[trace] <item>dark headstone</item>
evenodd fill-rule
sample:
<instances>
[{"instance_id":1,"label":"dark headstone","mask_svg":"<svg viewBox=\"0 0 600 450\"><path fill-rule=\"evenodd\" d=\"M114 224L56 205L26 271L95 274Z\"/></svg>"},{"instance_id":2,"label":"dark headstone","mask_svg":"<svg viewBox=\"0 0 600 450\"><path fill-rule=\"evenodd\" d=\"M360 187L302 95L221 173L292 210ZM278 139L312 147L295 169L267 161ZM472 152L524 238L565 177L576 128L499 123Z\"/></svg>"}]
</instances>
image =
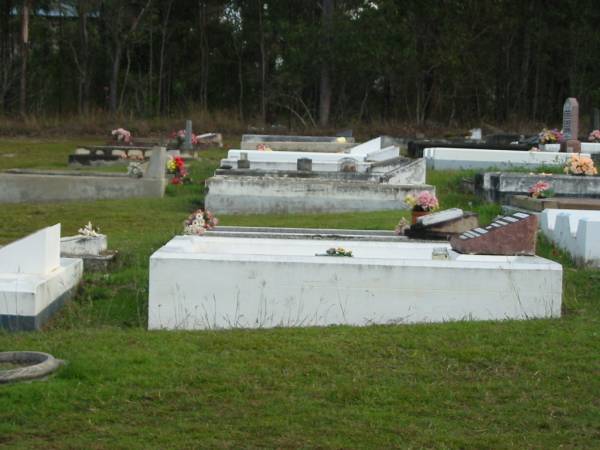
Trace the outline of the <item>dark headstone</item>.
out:
<instances>
[{"instance_id":1,"label":"dark headstone","mask_svg":"<svg viewBox=\"0 0 600 450\"><path fill-rule=\"evenodd\" d=\"M452 249L460 253L469 254L500 255L535 255L536 237L538 222L537 216L520 212L509 216L499 217L488 226L484 228L474 228L450 239Z\"/></svg>"},{"instance_id":2,"label":"dark headstone","mask_svg":"<svg viewBox=\"0 0 600 450\"><path fill-rule=\"evenodd\" d=\"M297 160L297 170L300 171L305 171L309 172L312 171L312 160L309 158L300 158L298 159Z\"/></svg>"},{"instance_id":3,"label":"dark headstone","mask_svg":"<svg viewBox=\"0 0 600 450\"><path fill-rule=\"evenodd\" d=\"M600 109L598 108L593 108L593 118L592 129L595 130L600 129Z\"/></svg>"},{"instance_id":4,"label":"dark headstone","mask_svg":"<svg viewBox=\"0 0 600 450\"><path fill-rule=\"evenodd\" d=\"M240 158L237 162L237 168L240 169L249 169L250 167L250 162L248 159L248 154L244 152L240 153Z\"/></svg>"}]
</instances>

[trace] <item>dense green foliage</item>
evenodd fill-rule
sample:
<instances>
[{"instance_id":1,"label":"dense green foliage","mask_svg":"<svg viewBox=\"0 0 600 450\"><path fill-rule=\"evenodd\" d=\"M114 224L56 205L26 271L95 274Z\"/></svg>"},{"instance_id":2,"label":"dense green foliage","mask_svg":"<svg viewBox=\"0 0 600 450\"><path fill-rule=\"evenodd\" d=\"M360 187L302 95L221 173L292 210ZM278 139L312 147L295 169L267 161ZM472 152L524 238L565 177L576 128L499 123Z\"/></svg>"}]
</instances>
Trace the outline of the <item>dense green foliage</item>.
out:
<instances>
[{"instance_id":1,"label":"dense green foliage","mask_svg":"<svg viewBox=\"0 0 600 450\"><path fill-rule=\"evenodd\" d=\"M341 126L357 121L405 121L418 124L434 121L446 125L485 120L495 122L519 119L557 124L565 97L577 96L585 115L600 101L600 63L597 49L600 45L600 10L592 0L541 1L417 0L336 0L328 32L322 22L322 5L333 0L128 0L0 0L0 111L9 114L19 110L19 83L22 55L27 55L25 112L30 114L67 113L107 110L144 117L196 110L225 111L242 122L255 118L284 125L309 126L319 123L319 106L324 89L330 90L331 124ZM26 52L19 46L23 3L31 4L30 42ZM323 88L324 72L329 80Z\"/></svg>"},{"instance_id":2,"label":"dense green foliage","mask_svg":"<svg viewBox=\"0 0 600 450\"><path fill-rule=\"evenodd\" d=\"M151 332L145 331L149 254L181 230L181 222L202 200L201 183L185 186L170 186L165 199L141 199L52 204L1 205L0 210L0 245L60 220L67 235L89 220L106 230L111 248L120 249L120 263L108 274L87 274L79 292L42 333L0 333L0 350L44 350L68 361L68 365L47 381L0 386L0 447L13 448L395 448L597 448L599 435L600 348L597 344L600 322L600 277L598 271L575 267L570 259L542 239L537 252L564 264L565 281L563 318L555 320L469 322L423 325L186 332ZM401 215L401 211L328 215L242 216L221 217L224 224L391 229ZM0 143L0 167L60 165L76 142L44 143L28 140ZM484 203L458 189L463 173L428 173L428 181L436 184L443 207L462 206L476 210L486 222L498 212L498 206ZM190 169L197 183L212 172L224 150L210 150Z\"/></svg>"}]
</instances>

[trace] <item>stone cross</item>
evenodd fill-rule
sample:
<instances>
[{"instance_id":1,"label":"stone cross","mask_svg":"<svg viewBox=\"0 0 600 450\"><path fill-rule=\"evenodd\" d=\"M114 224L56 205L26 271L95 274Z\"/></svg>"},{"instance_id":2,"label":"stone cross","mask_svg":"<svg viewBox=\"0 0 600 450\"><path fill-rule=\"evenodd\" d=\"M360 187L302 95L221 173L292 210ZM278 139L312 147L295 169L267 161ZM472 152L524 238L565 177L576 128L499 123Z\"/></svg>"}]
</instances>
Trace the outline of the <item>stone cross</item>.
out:
<instances>
[{"instance_id":1,"label":"stone cross","mask_svg":"<svg viewBox=\"0 0 600 450\"><path fill-rule=\"evenodd\" d=\"M192 142L192 121L190 120L186 120L185 138L184 139L183 150L189 151L193 149Z\"/></svg>"},{"instance_id":2,"label":"stone cross","mask_svg":"<svg viewBox=\"0 0 600 450\"><path fill-rule=\"evenodd\" d=\"M581 144L578 139L579 125L579 107L577 99L571 97L566 100L563 107L563 132L565 143L561 145L561 150L568 152L580 152Z\"/></svg>"}]
</instances>

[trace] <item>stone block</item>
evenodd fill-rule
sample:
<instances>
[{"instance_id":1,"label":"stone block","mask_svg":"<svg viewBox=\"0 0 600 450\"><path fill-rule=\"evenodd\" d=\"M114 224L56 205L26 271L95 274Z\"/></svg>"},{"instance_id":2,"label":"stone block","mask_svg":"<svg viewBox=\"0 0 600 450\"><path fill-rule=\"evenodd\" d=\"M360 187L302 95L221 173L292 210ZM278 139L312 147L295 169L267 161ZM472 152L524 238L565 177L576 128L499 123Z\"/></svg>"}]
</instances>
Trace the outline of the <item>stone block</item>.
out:
<instances>
[{"instance_id":1,"label":"stone block","mask_svg":"<svg viewBox=\"0 0 600 450\"><path fill-rule=\"evenodd\" d=\"M511 215L497 218L488 226L484 228L479 227L472 229L452 238L450 242L453 249L459 253L483 255L535 255L536 243L536 235L538 223L537 215L518 212Z\"/></svg>"},{"instance_id":2,"label":"stone block","mask_svg":"<svg viewBox=\"0 0 600 450\"><path fill-rule=\"evenodd\" d=\"M74 153L76 155L90 155L90 150L83 148L77 148Z\"/></svg>"}]
</instances>

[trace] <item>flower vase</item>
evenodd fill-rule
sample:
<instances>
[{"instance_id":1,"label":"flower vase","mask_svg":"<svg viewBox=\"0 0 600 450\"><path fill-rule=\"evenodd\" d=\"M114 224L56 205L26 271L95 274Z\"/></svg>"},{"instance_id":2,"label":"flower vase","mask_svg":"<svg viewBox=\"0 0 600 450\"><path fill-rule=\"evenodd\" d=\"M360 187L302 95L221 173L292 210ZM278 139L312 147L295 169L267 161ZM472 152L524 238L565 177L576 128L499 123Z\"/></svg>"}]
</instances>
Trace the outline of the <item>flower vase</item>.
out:
<instances>
[{"instance_id":1,"label":"flower vase","mask_svg":"<svg viewBox=\"0 0 600 450\"><path fill-rule=\"evenodd\" d=\"M430 212L428 211L412 211L412 220L411 222L413 225L417 223L417 219L422 216L430 214Z\"/></svg>"}]
</instances>

